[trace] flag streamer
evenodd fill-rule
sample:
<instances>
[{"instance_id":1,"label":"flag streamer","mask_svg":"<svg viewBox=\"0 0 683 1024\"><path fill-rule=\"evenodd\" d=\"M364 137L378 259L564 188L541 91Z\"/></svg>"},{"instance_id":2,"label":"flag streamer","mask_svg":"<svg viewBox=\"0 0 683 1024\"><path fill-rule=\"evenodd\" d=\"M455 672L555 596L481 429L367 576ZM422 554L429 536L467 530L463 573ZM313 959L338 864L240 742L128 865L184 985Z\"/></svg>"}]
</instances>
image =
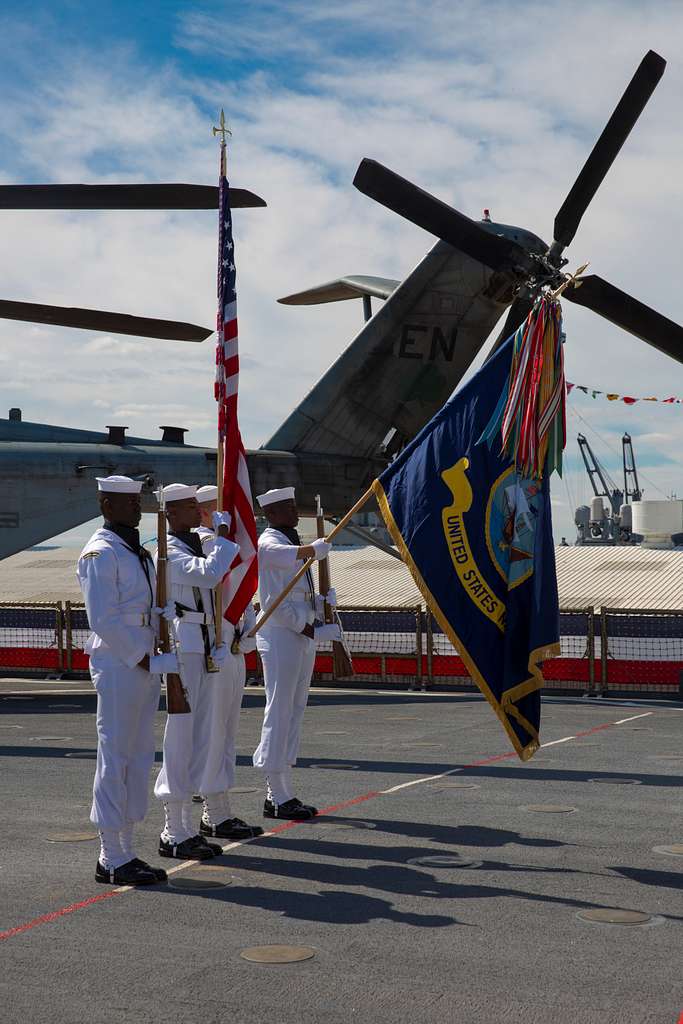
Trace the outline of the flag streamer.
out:
<instances>
[{"instance_id":1,"label":"flag streamer","mask_svg":"<svg viewBox=\"0 0 683 1024\"><path fill-rule=\"evenodd\" d=\"M514 334L510 372L497 406L480 439L491 447L499 434L501 439L501 453L508 457L520 475L541 480L546 471L549 475L555 470L562 476L562 453L566 443L565 384L563 358L561 307L557 297L544 293L537 301L527 318Z\"/></svg>"}]
</instances>

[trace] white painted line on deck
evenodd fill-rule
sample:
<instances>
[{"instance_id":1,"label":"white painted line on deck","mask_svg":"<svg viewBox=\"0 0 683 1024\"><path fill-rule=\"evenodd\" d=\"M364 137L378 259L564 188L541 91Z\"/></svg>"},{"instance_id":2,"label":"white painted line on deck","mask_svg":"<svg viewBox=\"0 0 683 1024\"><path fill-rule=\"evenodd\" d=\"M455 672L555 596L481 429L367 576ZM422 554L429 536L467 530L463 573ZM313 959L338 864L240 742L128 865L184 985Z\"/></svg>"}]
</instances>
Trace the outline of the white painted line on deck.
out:
<instances>
[{"instance_id":1,"label":"white painted line on deck","mask_svg":"<svg viewBox=\"0 0 683 1024\"><path fill-rule=\"evenodd\" d=\"M436 781L446 777L464 771L462 766L434 776L424 777L400 784L385 790L380 791L381 795L386 795L394 793L406 788L432 781Z\"/></svg>"},{"instance_id":2,"label":"white painted line on deck","mask_svg":"<svg viewBox=\"0 0 683 1024\"><path fill-rule=\"evenodd\" d=\"M650 712L643 713L619 720L613 724L618 725L648 716L654 714L651 710Z\"/></svg>"}]
</instances>

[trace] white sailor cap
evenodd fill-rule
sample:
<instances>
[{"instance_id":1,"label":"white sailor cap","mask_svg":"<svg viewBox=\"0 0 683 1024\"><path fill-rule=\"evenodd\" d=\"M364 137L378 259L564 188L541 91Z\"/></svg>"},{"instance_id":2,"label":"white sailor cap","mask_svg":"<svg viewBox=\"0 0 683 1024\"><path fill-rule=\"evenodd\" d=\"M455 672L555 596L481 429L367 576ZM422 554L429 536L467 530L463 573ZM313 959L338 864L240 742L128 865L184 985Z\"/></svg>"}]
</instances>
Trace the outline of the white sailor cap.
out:
<instances>
[{"instance_id":1,"label":"white sailor cap","mask_svg":"<svg viewBox=\"0 0 683 1024\"><path fill-rule=\"evenodd\" d=\"M172 483L154 492L159 501L162 493L166 504L196 497L197 488L193 485L187 485L180 483Z\"/></svg>"},{"instance_id":2,"label":"white sailor cap","mask_svg":"<svg viewBox=\"0 0 683 1024\"><path fill-rule=\"evenodd\" d=\"M196 492L197 502L202 503L213 501L217 501L218 495L218 487L215 485L206 485L198 488Z\"/></svg>"},{"instance_id":3,"label":"white sailor cap","mask_svg":"<svg viewBox=\"0 0 683 1024\"><path fill-rule=\"evenodd\" d=\"M143 482L134 480L126 476L118 475L114 475L103 478L96 477L99 492L138 494L141 492Z\"/></svg>"},{"instance_id":4,"label":"white sailor cap","mask_svg":"<svg viewBox=\"0 0 683 1024\"><path fill-rule=\"evenodd\" d=\"M290 486L282 488L274 489L269 490L263 494L257 496L257 501L262 509L272 504L288 500L293 500L295 496L295 488Z\"/></svg>"}]
</instances>

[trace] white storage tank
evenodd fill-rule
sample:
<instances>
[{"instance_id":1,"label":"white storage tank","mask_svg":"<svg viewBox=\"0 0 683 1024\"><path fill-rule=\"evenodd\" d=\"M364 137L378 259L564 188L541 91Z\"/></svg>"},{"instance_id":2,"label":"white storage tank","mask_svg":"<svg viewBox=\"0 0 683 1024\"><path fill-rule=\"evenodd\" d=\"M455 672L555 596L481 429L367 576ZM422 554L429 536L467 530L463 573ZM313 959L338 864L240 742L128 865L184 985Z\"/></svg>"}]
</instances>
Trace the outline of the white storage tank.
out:
<instances>
[{"instance_id":1,"label":"white storage tank","mask_svg":"<svg viewBox=\"0 0 683 1024\"><path fill-rule=\"evenodd\" d=\"M631 505L627 504L621 504L619 514L621 528L631 530L632 526L632 512Z\"/></svg>"},{"instance_id":2,"label":"white storage tank","mask_svg":"<svg viewBox=\"0 0 683 1024\"><path fill-rule=\"evenodd\" d=\"M683 530L683 500L642 500L632 504L632 528L634 533L642 535L643 539L643 546L648 547L670 548L674 546L671 535L680 534Z\"/></svg>"},{"instance_id":3,"label":"white storage tank","mask_svg":"<svg viewBox=\"0 0 683 1024\"><path fill-rule=\"evenodd\" d=\"M594 496L591 500L590 510L591 508L591 521L596 522L602 522L605 517L605 509L603 499L598 496Z\"/></svg>"},{"instance_id":4,"label":"white storage tank","mask_svg":"<svg viewBox=\"0 0 683 1024\"><path fill-rule=\"evenodd\" d=\"M590 522L590 511L589 507L584 505L576 508L575 513L575 525L578 527L583 527L587 532Z\"/></svg>"}]
</instances>

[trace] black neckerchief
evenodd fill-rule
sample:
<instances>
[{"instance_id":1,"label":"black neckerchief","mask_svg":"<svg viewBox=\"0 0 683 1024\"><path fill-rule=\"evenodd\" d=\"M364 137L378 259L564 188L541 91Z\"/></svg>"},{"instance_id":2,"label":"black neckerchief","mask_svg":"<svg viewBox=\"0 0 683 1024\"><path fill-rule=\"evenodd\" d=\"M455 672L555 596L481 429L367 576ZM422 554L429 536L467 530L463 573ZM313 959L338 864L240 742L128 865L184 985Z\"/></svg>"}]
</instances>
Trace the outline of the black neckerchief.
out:
<instances>
[{"instance_id":1,"label":"black neckerchief","mask_svg":"<svg viewBox=\"0 0 683 1024\"><path fill-rule=\"evenodd\" d=\"M138 529L119 523L115 523L105 520L102 527L107 530L117 535L123 542L127 549L137 556L141 564L150 592L153 606L156 598L155 597L151 581L149 566L152 560L150 552L141 544Z\"/></svg>"},{"instance_id":2,"label":"black neckerchief","mask_svg":"<svg viewBox=\"0 0 683 1024\"><path fill-rule=\"evenodd\" d=\"M297 530L293 527L283 526L278 526L273 528L276 529L287 537L291 544L301 548L301 540ZM310 590L311 594L313 594L315 590L313 578L310 568L306 572L306 577Z\"/></svg>"},{"instance_id":3,"label":"black neckerchief","mask_svg":"<svg viewBox=\"0 0 683 1024\"><path fill-rule=\"evenodd\" d=\"M196 533L190 530L183 531L171 531L171 535L175 537L187 546L195 556L202 558L206 557L202 544L200 536Z\"/></svg>"},{"instance_id":4,"label":"black neckerchief","mask_svg":"<svg viewBox=\"0 0 683 1024\"><path fill-rule=\"evenodd\" d=\"M297 547L301 546L301 540L297 530L293 527L284 526L274 527L277 529L287 537L291 544L296 545Z\"/></svg>"},{"instance_id":5,"label":"black neckerchief","mask_svg":"<svg viewBox=\"0 0 683 1024\"><path fill-rule=\"evenodd\" d=\"M206 554L203 549L201 538L197 532L190 531L171 531L171 535L175 537L188 547L196 557L206 559ZM207 624L204 622L200 624L205 652L205 663L208 669L211 654L211 643ZM201 588L197 586L192 586L193 594L197 611L205 615L205 610ZM176 609L178 614L181 618L184 611L193 611L176 601ZM211 611L215 614L213 590L209 589Z\"/></svg>"}]
</instances>

